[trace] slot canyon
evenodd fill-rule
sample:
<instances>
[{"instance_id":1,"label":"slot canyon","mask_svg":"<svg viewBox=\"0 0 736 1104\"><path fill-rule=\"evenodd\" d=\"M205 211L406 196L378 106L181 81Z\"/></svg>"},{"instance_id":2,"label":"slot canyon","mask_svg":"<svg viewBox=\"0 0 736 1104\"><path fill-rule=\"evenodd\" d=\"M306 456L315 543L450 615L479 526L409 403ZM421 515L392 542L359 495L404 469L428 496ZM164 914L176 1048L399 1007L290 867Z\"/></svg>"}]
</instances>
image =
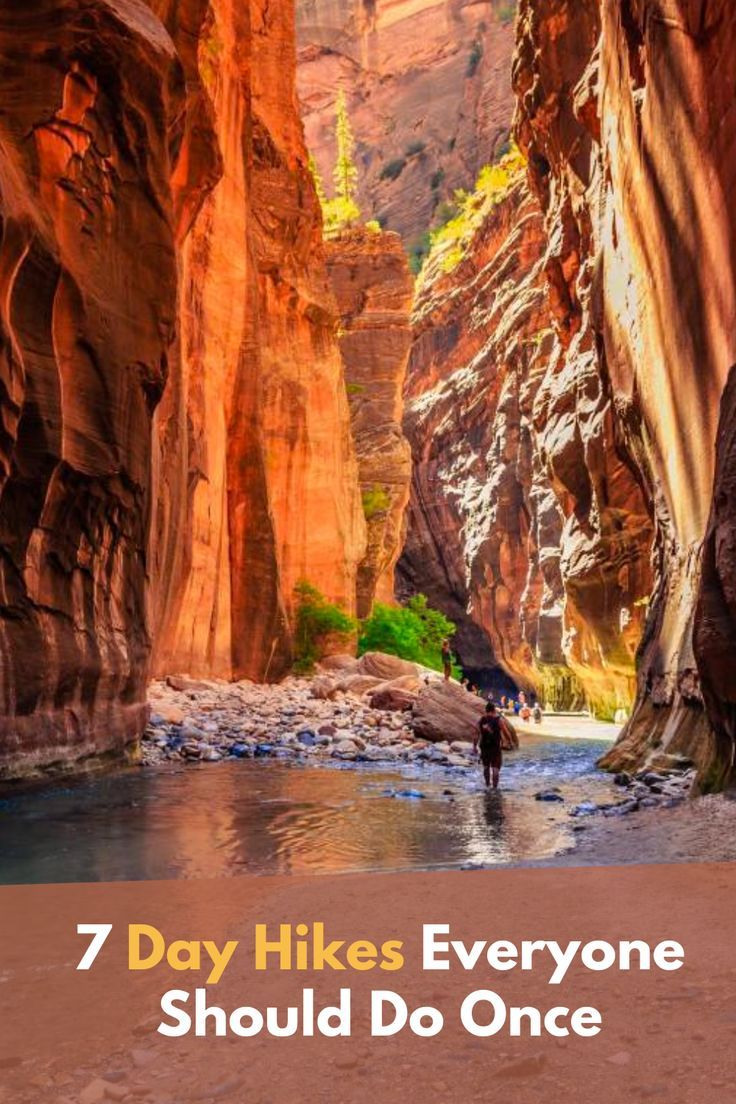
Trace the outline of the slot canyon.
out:
<instances>
[{"instance_id":1,"label":"slot canyon","mask_svg":"<svg viewBox=\"0 0 736 1104\"><path fill-rule=\"evenodd\" d=\"M22 6L0 0L0 683L0 779L11 782L134 757L149 717L147 690L151 678L277 684L293 669L299 620L294 589L305 580L353 619L421 593L458 627L453 644L464 669L491 672L557 710L626 720L602 764L614 772L692 762L703 792L732 783L736 742L736 165L736 25L729 0L459 0L34 0ZM332 187L337 91L343 90L353 133L361 224L324 234L319 176ZM476 214L459 246L435 231L459 188ZM488 165L510 165L504 187L467 200ZM407 668L400 691L417 692Z\"/></svg>"}]
</instances>

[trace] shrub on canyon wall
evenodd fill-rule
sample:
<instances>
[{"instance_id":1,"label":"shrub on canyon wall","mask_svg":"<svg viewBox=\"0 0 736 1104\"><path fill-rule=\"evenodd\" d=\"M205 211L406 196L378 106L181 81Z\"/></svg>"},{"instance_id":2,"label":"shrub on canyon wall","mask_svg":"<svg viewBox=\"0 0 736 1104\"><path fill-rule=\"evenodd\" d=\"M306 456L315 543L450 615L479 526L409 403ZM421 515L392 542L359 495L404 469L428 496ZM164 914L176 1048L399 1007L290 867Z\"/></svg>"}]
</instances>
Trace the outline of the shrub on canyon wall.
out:
<instances>
[{"instance_id":1,"label":"shrub on canyon wall","mask_svg":"<svg viewBox=\"0 0 736 1104\"><path fill-rule=\"evenodd\" d=\"M525 169L525 157L513 142L507 152L496 161L483 167L479 174L473 191L456 190L453 204L447 212L446 221L431 231L430 259L435 257L442 270L447 273L452 272L462 260L476 232L492 209L505 198L509 191L521 177Z\"/></svg>"},{"instance_id":2,"label":"shrub on canyon wall","mask_svg":"<svg viewBox=\"0 0 736 1104\"><path fill-rule=\"evenodd\" d=\"M429 606L425 595L420 594L413 597L403 606L390 606L380 603L376 604L370 617L362 622L358 646L359 654L369 651L378 651L394 655L436 670L442 670L441 648L443 640L454 635L455 625L440 612Z\"/></svg>"},{"instance_id":3,"label":"shrub on canyon wall","mask_svg":"<svg viewBox=\"0 0 736 1104\"><path fill-rule=\"evenodd\" d=\"M305 581L300 581L295 588L296 602L296 626L294 656L294 670L298 673L308 673L325 653L325 646L329 640L333 641L340 636L344 638L344 650L348 651L353 643L358 623L338 605L329 601L318 589Z\"/></svg>"}]
</instances>

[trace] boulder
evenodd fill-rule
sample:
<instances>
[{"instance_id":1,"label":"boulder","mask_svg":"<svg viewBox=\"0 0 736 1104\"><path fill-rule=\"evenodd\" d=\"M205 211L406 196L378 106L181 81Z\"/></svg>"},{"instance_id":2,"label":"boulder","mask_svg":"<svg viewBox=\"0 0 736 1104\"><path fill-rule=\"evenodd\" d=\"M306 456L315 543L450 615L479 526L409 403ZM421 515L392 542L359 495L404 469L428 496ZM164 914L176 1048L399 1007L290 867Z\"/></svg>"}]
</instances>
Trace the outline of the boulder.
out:
<instances>
[{"instance_id":1,"label":"boulder","mask_svg":"<svg viewBox=\"0 0 736 1104\"><path fill-rule=\"evenodd\" d=\"M420 678L410 675L406 675L399 678L380 683L368 695L369 705L375 709L398 712L411 709L424 683Z\"/></svg>"},{"instance_id":2,"label":"boulder","mask_svg":"<svg viewBox=\"0 0 736 1104\"><path fill-rule=\"evenodd\" d=\"M199 680L180 675L169 675L166 679L166 685L177 692L198 692L210 690L220 690L223 684L207 680Z\"/></svg>"},{"instance_id":3,"label":"boulder","mask_svg":"<svg viewBox=\"0 0 736 1104\"><path fill-rule=\"evenodd\" d=\"M434 742L447 741L451 742L473 740L478 722L485 710L485 701L476 695L470 693L457 683L452 681L436 680L423 687L418 694L412 710L411 725L415 736ZM503 748L510 751L518 746L518 738L513 727L506 718L502 718Z\"/></svg>"},{"instance_id":4,"label":"boulder","mask_svg":"<svg viewBox=\"0 0 736 1104\"><path fill-rule=\"evenodd\" d=\"M179 706L173 703L158 699L153 699L152 703L152 707L156 715L166 724L181 724L185 718L185 713Z\"/></svg>"},{"instance_id":5,"label":"boulder","mask_svg":"<svg viewBox=\"0 0 736 1104\"><path fill-rule=\"evenodd\" d=\"M417 664L386 653L376 652L366 652L358 662L358 670L360 674L372 676L383 681L387 681L410 675L417 676L422 669Z\"/></svg>"},{"instance_id":6,"label":"boulder","mask_svg":"<svg viewBox=\"0 0 736 1104\"><path fill-rule=\"evenodd\" d=\"M358 667L358 661L355 656L343 653L324 656L320 661L319 666L322 670L332 673L338 673L343 674L349 672L355 672Z\"/></svg>"},{"instance_id":7,"label":"boulder","mask_svg":"<svg viewBox=\"0 0 736 1104\"><path fill-rule=\"evenodd\" d=\"M341 679L338 684L338 688L344 692L360 696L367 692L372 690L380 684L381 680L375 676L371 676L357 673L359 674L351 674Z\"/></svg>"},{"instance_id":8,"label":"boulder","mask_svg":"<svg viewBox=\"0 0 736 1104\"><path fill-rule=\"evenodd\" d=\"M323 676L318 676L311 681L310 688L310 693L313 698L325 700L333 697L337 690L337 684L330 678Z\"/></svg>"}]
</instances>

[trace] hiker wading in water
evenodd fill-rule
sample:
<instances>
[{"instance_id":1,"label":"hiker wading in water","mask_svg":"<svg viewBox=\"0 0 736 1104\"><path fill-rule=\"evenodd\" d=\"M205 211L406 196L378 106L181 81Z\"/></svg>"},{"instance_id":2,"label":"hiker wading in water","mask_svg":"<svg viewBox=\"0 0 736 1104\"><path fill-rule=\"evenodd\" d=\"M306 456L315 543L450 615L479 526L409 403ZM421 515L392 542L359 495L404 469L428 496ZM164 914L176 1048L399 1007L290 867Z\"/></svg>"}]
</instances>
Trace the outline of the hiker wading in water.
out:
<instances>
[{"instance_id":1,"label":"hiker wading in water","mask_svg":"<svg viewBox=\"0 0 736 1104\"><path fill-rule=\"evenodd\" d=\"M480 746L480 755L486 787L491 786L491 774L493 789L498 788L499 779L502 762L502 722L493 702L488 702L485 713L478 722L477 731L473 742L474 752Z\"/></svg>"}]
</instances>

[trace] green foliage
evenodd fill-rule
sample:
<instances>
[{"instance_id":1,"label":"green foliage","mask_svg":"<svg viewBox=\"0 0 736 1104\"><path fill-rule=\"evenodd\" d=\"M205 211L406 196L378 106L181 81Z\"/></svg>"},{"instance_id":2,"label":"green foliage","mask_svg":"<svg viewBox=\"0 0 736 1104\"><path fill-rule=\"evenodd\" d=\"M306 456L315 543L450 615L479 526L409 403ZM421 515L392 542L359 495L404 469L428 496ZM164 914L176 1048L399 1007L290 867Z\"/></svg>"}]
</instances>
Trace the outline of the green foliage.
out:
<instances>
[{"instance_id":1,"label":"green foliage","mask_svg":"<svg viewBox=\"0 0 736 1104\"><path fill-rule=\"evenodd\" d=\"M407 246L408 262L410 270L416 276L421 269L424 262L429 253L431 244L430 237L430 232L426 230L423 234L409 242Z\"/></svg>"},{"instance_id":2,"label":"green foliage","mask_svg":"<svg viewBox=\"0 0 736 1104\"><path fill-rule=\"evenodd\" d=\"M361 394L365 391L365 385L357 383L352 382L346 384L346 391L349 396Z\"/></svg>"},{"instance_id":3,"label":"green foliage","mask_svg":"<svg viewBox=\"0 0 736 1104\"><path fill-rule=\"evenodd\" d=\"M373 233L381 233L382 229L380 222L375 219L374 220L370 220L365 223L365 229Z\"/></svg>"},{"instance_id":4,"label":"green foliage","mask_svg":"<svg viewBox=\"0 0 736 1104\"><path fill-rule=\"evenodd\" d=\"M406 158L422 154L426 148L426 142L419 140L414 140L406 148L405 152Z\"/></svg>"},{"instance_id":5,"label":"green foliage","mask_svg":"<svg viewBox=\"0 0 736 1104\"><path fill-rule=\"evenodd\" d=\"M398 158L386 163L383 167L380 174L380 179L396 180L401 174L406 164L405 158Z\"/></svg>"},{"instance_id":6,"label":"green foliage","mask_svg":"<svg viewBox=\"0 0 736 1104\"><path fill-rule=\"evenodd\" d=\"M525 158L516 145L512 144L510 150L495 163L484 166L479 173L474 190L470 192L460 189L454 193L454 206L442 205L451 213L449 219L430 232L431 243L430 256L437 255L440 266L444 272L452 272L462 260L475 233L492 209L506 197L525 169Z\"/></svg>"},{"instance_id":7,"label":"green foliage","mask_svg":"<svg viewBox=\"0 0 736 1104\"><path fill-rule=\"evenodd\" d=\"M496 16L502 24L507 24L511 22L515 19L517 7L516 0L494 0L494 7Z\"/></svg>"},{"instance_id":8,"label":"green foliage","mask_svg":"<svg viewBox=\"0 0 736 1104\"><path fill-rule=\"evenodd\" d=\"M444 179L445 175L444 169L440 167L432 175L430 179L430 187L432 191L437 191L440 187Z\"/></svg>"},{"instance_id":9,"label":"green foliage","mask_svg":"<svg viewBox=\"0 0 736 1104\"><path fill-rule=\"evenodd\" d=\"M322 178L313 155L309 153L308 162L308 168L311 175L319 202L323 212L328 201Z\"/></svg>"},{"instance_id":10,"label":"green foliage","mask_svg":"<svg viewBox=\"0 0 736 1104\"><path fill-rule=\"evenodd\" d=\"M212 90L215 83L223 50L223 44L219 36L217 25L213 20L208 27L204 27L199 52L199 69L204 82L208 89Z\"/></svg>"},{"instance_id":11,"label":"green foliage","mask_svg":"<svg viewBox=\"0 0 736 1104\"><path fill-rule=\"evenodd\" d=\"M347 204L354 204L357 185L358 171L353 159L354 149L354 138L347 110L345 92L341 89L338 94L336 105L336 128L337 158L333 174L336 198Z\"/></svg>"},{"instance_id":12,"label":"green foliage","mask_svg":"<svg viewBox=\"0 0 736 1104\"><path fill-rule=\"evenodd\" d=\"M321 656L325 639L329 636L342 635L348 637L356 631L357 623L339 606L328 601L321 592L306 581L301 581L295 586L296 604L296 630L294 651L295 655L294 670L298 673L308 673Z\"/></svg>"},{"instance_id":13,"label":"green foliage","mask_svg":"<svg viewBox=\"0 0 736 1104\"><path fill-rule=\"evenodd\" d=\"M359 221L361 213L356 198L358 171L353 159L354 151L354 139L348 115L345 94L340 89L336 104L336 128L337 156L333 173L335 192L334 197L328 197L314 159L310 154L308 163L322 211L324 236L328 238L334 237Z\"/></svg>"},{"instance_id":14,"label":"green foliage","mask_svg":"<svg viewBox=\"0 0 736 1104\"><path fill-rule=\"evenodd\" d=\"M375 517L386 513L391 505L391 498L386 489L378 485L374 485L373 488L363 492L362 497L363 510L366 520L369 521Z\"/></svg>"},{"instance_id":15,"label":"green foliage","mask_svg":"<svg viewBox=\"0 0 736 1104\"><path fill-rule=\"evenodd\" d=\"M466 77L471 78L474 76L483 57L483 48L481 40L475 40L472 46L468 61L466 72Z\"/></svg>"},{"instance_id":16,"label":"green foliage","mask_svg":"<svg viewBox=\"0 0 736 1104\"><path fill-rule=\"evenodd\" d=\"M370 617L362 622L359 640L359 654L369 651L383 651L437 670L442 670L441 648L443 640L454 635L455 625L441 613L429 607L426 596L420 594L413 597L403 606L395 607L377 603Z\"/></svg>"}]
</instances>

